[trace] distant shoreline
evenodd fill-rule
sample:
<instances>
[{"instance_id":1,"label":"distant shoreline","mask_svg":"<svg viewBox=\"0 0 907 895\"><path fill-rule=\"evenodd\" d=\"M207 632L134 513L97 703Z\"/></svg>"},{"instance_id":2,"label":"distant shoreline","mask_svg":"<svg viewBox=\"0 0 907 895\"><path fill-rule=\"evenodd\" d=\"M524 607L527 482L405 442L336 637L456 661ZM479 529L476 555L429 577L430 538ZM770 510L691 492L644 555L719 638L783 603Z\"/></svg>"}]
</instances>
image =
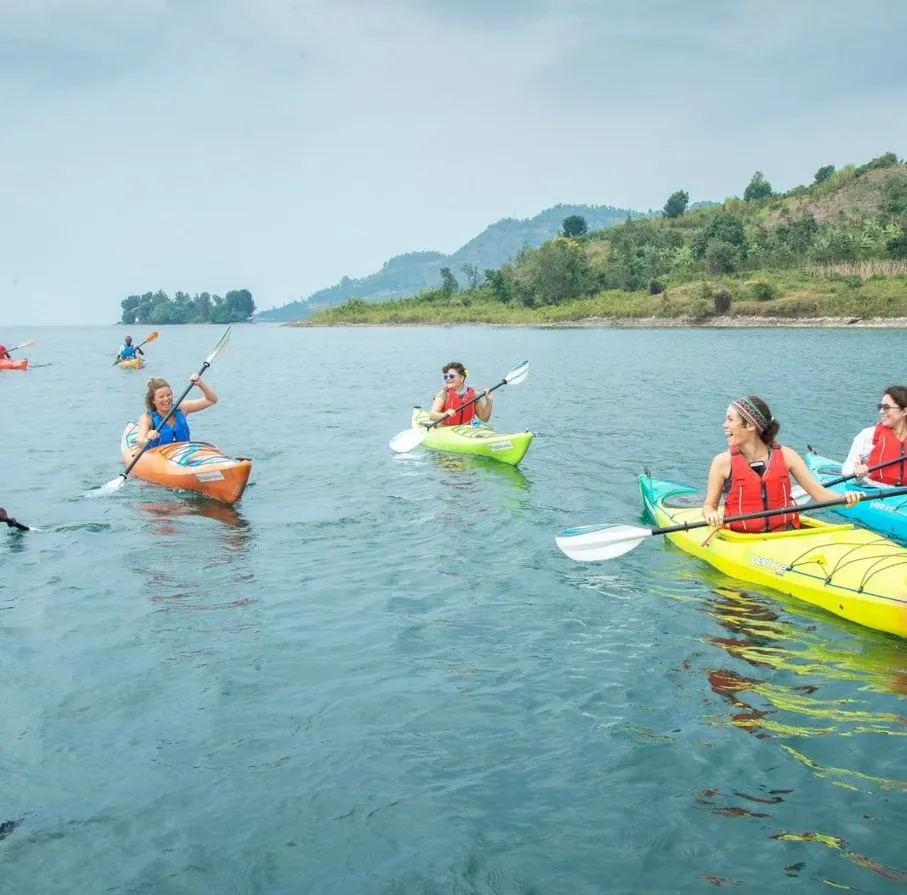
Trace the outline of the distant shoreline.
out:
<instances>
[{"instance_id":1,"label":"distant shoreline","mask_svg":"<svg viewBox=\"0 0 907 895\"><path fill-rule=\"evenodd\" d=\"M388 323L355 323L317 324L303 321L282 324L287 327L310 328L405 328L430 326L453 327L528 328L843 328L907 328L907 317L879 318L827 317L809 318L786 318L739 316L723 316L704 319L648 317L642 318L608 317L596 317L573 321L518 323L492 323L479 321Z\"/></svg>"}]
</instances>

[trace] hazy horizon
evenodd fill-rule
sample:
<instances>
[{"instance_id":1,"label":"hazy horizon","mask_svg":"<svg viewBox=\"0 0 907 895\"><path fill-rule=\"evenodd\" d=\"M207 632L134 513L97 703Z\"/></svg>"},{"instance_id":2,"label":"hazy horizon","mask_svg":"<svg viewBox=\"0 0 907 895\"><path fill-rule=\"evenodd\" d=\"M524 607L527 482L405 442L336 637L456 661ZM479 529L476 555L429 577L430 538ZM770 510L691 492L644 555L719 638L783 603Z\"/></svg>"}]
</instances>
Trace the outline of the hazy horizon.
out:
<instances>
[{"instance_id":1,"label":"hazy horizon","mask_svg":"<svg viewBox=\"0 0 907 895\"><path fill-rule=\"evenodd\" d=\"M694 202L741 194L753 171L762 169L777 191L810 181L819 166L862 162L889 150L903 156L907 133L907 78L899 42L907 24L907 5L890 0L838 4L695 0L680 7L663 0L632 4L586 0L500 0L494 6L474 0L389 0L380 6L357 0L134 0L127 6L115 0L7 0L0 24L0 95L5 113L0 129L4 161L0 181L7 212L0 227L0 324L113 323L128 293L250 289L260 310L294 301L346 277L368 276L392 256L419 250L454 251L501 217L528 218L557 203L659 209L671 191L685 188Z\"/></svg>"}]
</instances>

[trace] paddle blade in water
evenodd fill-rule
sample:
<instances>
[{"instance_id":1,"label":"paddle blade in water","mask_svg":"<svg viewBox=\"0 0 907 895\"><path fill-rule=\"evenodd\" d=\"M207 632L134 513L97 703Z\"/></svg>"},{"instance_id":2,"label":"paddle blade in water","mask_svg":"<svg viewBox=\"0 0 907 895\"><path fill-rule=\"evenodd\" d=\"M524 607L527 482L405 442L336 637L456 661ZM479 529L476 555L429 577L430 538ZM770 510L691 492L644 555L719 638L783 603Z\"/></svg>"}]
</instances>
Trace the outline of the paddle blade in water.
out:
<instances>
[{"instance_id":1,"label":"paddle blade in water","mask_svg":"<svg viewBox=\"0 0 907 895\"><path fill-rule=\"evenodd\" d=\"M525 360L507 374L504 378L508 384L519 384L523 382L528 375L529 369L529 361Z\"/></svg>"},{"instance_id":2,"label":"paddle blade in water","mask_svg":"<svg viewBox=\"0 0 907 895\"><path fill-rule=\"evenodd\" d=\"M583 562L601 561L614 558L630 551L653 533L650 529L624 524L611 524L596 526L588 526L563 530L556 535L555 542L559 549L573 560Z\"/></svg>"},{"instance_id":3,"label":"paddle blade in water","mask_svg":"<svg viewBox=\"0 0 907 895\"><path fill-rule=\"evenodd\" d=\"M390 440L389 445L392 450L398 453L405 453L410 451L420 445L425 438L428 430L423 427L418 428L411 428L400 432Z\"/></svg>"},{"instance_id":4,"label":"paddle blade in water","mask_svg":"<svg viewBox=\"0 0 907 895\"><path fill-rule=\"evenodd\" d=\"M109 481L99 488L92 489L85 494L86 497L97 497L109 495L119 490L126 483L126 478L122 473L115 478Z\"/></svg>"}]
</instances>

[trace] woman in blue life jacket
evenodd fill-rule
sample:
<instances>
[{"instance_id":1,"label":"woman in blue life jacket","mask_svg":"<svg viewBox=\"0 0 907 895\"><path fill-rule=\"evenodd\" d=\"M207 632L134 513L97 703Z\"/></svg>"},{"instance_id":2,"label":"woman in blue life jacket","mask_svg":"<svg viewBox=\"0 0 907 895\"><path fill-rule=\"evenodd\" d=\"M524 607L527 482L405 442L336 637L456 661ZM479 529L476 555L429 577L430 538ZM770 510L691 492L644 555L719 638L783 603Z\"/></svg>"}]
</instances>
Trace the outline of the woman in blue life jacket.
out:
<instances>
[{"instance_id":1,"label":"woman in blue life jacket","mask_svg":"<svg viewBox=\"0 0 907 895\"><path fill-rule=\"evenodd\" d=\"M723 426L729 449L715 456L709 472L706 498L703 505L703 517L710 526L723 526L725 517L777 509L794 505L791 479L795 480L815 501L843 498L849 506L859 501L860 493L853 490L838 494L820 484L808 470L804 461L794 450L775 441L780 427L765 401L755 395L748 395L731 403L727 410ZM799 527L799 515L795 512L729 524L731 530L743 532L767 532Z\"/></svg>"},{"instance_id":2,"label":"woman in blue life jacket","mask_svg":"<svg viewBox=\"0 0 907 895\"><path fill-rule=\"evenodd\" d=\"M127 335L125 338L124 343L119 352L116 359L118 361L133 359L137 355L145 355L141 348L132 344L132 337Z\"/></svg>"},{"instance_id":3,"label":"woman in blue life jacket","mask_svg":"<svg viewBox=\"0 0 907 895\"><path fill-rule=\"evenodd\" d=\"M429 418L433 421L440 421L441 426L470 424L475 416L482 422L487 423L491 416L493 407L493 401L490 390L486 389L483 396L476 402L460 410L461 406L472 400L477 394L474 389L466 385L467 372L462 363L456 361L445 364L442 368L445 386L435 397L429 412Z\"/></svg>"},{"instance_id":4,"label":"woman in blue life jacket","mask_svg":"<svg viewBox=\"0 0 907 895\"><path fill-rule=\"evenodd\" d=\"M162 427L162 422L173 406L173 393L168 382L161 378L154 377L148 380L145 401L147 412L140 417L138 428L137 447L141 449L190 440L190 433L186 416L205 409L217 403L218 397L197 374L193 374L189 379L201 389L204 397L197 399L183 401Z\"/></svg>"}]
</instances>

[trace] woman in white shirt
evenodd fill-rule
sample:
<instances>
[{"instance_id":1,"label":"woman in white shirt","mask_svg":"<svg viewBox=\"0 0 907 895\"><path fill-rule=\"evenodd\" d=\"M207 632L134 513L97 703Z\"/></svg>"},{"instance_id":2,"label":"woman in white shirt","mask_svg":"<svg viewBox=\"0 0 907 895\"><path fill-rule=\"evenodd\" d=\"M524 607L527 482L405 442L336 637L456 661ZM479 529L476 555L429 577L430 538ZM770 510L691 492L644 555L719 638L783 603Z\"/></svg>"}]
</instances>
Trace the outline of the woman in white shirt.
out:
<instances>
[{"instance_id":1,"label":"woman in white shirt","mask_svg":"<svg viewBox=\"0 0 907 895\"><path fill-rule=\"evenodd\" d=\"M907 385L889 385L878 406L880 418L879 423L862 430L855 438L847 457L842 465L842 473L846 475L854 474L867 485L878 487L898 486L907 483ZM871 478L867 478L868 469L881 463L898 460L874 471Z\"/></svg>"}]
</instances>

